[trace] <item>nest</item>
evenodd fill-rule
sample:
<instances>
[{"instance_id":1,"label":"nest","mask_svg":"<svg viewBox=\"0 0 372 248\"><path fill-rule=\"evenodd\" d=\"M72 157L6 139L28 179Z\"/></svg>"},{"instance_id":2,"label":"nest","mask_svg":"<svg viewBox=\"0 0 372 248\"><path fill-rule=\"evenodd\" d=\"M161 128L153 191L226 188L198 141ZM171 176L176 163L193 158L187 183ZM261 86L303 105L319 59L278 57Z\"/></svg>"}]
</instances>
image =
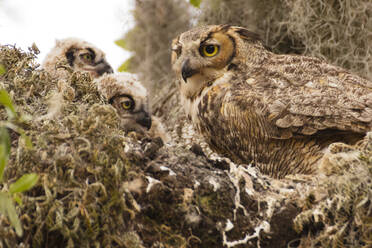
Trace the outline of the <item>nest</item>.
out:
<instances>
[{"instance_id":1,"label":"nest","mask_svg":"<svg viewBox=\"0 0 372 248\"><path fill-rule=\"evenodd\" d=\"M131 203L131 197L122 183L128 180L129 172L136 173L132 166L141 160L136 150L141 150L141 142L124 134L119 128L119 118L114 108L103 101L89 75L77 72L71 74L68 82L60 82L53 79L34 62L37 50L32 48L28 53L11 46L1 46L0 61L8 72L1 77L1 87L9 92L20 115L28 117L21 123L15 123L23 128L33 144L33 148L28 148L16 133L12 133L12 144L10 160L5 172L5 181L10 183L25 173L36 172L40 177L38 186L25 193L20 217L25 233L22 238L18 238L6 218L0 216L0 247L16 247L22 243L28 247L42 247L46 245L56 247L82 247L92 245L112 246L136 243L136 234L127 233L125 219L130 220L136 208ZM52 118L48 115L54 105L58 105L58 114ZM7 118L5 110L1 109L0 115L3 120Z\"/></svg>"}]
</instances>

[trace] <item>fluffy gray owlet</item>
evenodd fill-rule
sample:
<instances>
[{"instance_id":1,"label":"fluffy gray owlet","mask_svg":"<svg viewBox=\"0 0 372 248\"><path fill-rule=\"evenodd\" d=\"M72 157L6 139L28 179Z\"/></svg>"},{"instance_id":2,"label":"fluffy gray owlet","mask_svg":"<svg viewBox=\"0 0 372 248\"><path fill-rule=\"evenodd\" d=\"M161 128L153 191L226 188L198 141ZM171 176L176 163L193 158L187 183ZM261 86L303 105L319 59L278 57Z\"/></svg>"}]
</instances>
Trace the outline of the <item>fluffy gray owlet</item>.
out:
<instances>
[{"instance_id":1,"label":"fluffy gray owlet","mask_svg":"<svg viewBox=\"0 0 372 248\"><path fill-rule=\"evenodd\" d=\"M43 62L42 67L52 75L59 79L63 78L66 79L69 75L67 71L60 68L58 68L58 63L66 63L75 71L81 71L90 73L92 78L96 78L106 73L113 73L113 69L106 60L105 53L101 50L92 44L82 40L75 38L68 38L61 40L57 40L55 46L46 56Z\"/></svg>"},{"instance_id":2,"label":"fluffy gray owlet","mask_svg":"<svg viewBox=\"0 0 372 248\"><path fill-rule=\"evenodd\" d=\"M170 139L159 119L156 117L151 115L148 96L146 88L141 84L133 74L127 73L120 73L116 74L106 74L95 80L99 91L116 110L121 120L120 125L126 132L133 131L140 133L147 133L152 137L160 137L164 142L168 142Z\"/></svg>"}]
</instances>

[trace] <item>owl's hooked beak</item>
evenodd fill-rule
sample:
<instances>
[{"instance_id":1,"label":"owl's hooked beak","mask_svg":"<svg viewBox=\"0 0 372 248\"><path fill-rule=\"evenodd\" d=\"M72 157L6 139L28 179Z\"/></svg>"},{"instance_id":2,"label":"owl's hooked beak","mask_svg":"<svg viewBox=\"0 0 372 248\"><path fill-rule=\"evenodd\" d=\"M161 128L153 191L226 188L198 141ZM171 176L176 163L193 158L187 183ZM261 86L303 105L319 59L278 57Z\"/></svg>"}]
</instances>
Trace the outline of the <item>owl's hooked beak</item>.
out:
<instances>
[{"instance_id":1,"label":"owl's hooked beak","mask_svg":"<svg viewBox=\"0 0 372 248\"><path fill-rule=\"evenodd\" d=\"M151 117L146 111L142 110L138 112L137 112L135 117L135 121L139 124L144 127L148 130L151 128L152 122Z\"/></svg>"},{"instance_id":2,"label":"owl's hooked beak","mask_svg":"<svg viewBox=\"0 0 372 248\"><path fill-rule=\"evenodd\" d=\"M114 72L112 68L105 60L102 60L98 63L97 63L95 71L96 69L96 71L99 76L104 75L102 74L106 73L110 74Z\"/></svg>"},{"instance_id":3,"label":"owl's hooked beak","mask_svg":"<svg viewBox=\"0 0 372 248\"><path fill-rule=\"evenodd\" d=\"M191 77L198 72L198 71L191 68L190 64L190 60L188 59L186 59L182 64L181 71L182 69L182 77L185 83L187 83L187 78Z\"/></svg>"}]
</instances>

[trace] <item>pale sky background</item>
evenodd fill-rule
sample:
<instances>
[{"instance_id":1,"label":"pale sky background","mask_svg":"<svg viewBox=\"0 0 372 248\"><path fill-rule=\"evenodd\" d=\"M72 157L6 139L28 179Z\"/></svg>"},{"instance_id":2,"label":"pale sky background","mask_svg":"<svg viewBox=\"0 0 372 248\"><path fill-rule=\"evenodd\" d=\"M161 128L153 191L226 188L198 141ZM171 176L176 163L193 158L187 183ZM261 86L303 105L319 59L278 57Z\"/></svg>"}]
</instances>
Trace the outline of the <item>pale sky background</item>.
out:
<instances>
[{"instance_id":1,"label":"pale sky background","mask_svg":"<svg viewBox=\"0 0 372 248\"><path fill-rule=\"evenodd\" d=\"M38 56L38 62L41 63L44 57L55 44L55 40L70 37L76 37L88 41L104 51L107 59L115 71L126 59L130 57L130 53L117 46L114 41L122 37L124 33L130 29L134 24L131 12L134 7L134 0L105 0L101 1L97 0L0 0L0 44L4 45L7 44L15 45L25 50L35 42L41 52Z\"/></svg>"}]
</instances>

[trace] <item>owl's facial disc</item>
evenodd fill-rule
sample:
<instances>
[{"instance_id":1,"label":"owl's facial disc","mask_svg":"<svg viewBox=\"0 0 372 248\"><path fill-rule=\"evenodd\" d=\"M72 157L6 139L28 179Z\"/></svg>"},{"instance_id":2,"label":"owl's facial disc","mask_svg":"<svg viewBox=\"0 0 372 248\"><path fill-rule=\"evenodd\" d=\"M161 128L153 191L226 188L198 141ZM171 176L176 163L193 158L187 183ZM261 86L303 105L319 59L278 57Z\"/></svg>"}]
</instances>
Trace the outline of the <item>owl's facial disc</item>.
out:
<instances>
[{"instance_id":1,"label":"owl's facial disc","mask_svg":"<svg viewBox=\"0 0 372 248\"><path fill-rule=\"evenodd\" d=\"M235 55L235 43L234 38L229 35L225 30L217 29L218 30L212 28L208 33L202 35L197 33L195 34L184 33L177 39L173 41L172 48L172 59L173 69L182 81L181 85L181 92L188 98L192 98L207 86L212 85L214 81L223 76L232 60Z\"/></svg>"},{"instance_id":2,"label":"owl's facial disc","mask_svg":"<svg viewBox=\"0 0 372 248\"><path fill-rule=\"evenodd\" d=\"M214 57L218 55L220 50L220 46L218 42L214 41L213 44L210 40L209 42L203 42L199 47L199 54L206 59ZM185 83L187 83L187 79L195 74L199 73L202 69L201 67L199 70L190 65L190 59L185 59L182 63L181 71L182 77Z\"/></svg>"},{"instance_id":3,"label":"owl's facial disc","mask_svg":"<svg viewBox=\"0 0 372 248\"><path fill-rule=\"evenodd\" d=\"M123 121L122 126L126 131L136 131L140 130L144 128L148 131L151 127L152 123L151 117L147 108L142 103L136 104L135 100L131 96L123 94L123 95L115 96L109 101L117 110L119 114Z\"/></svg>"}]
</instances>

